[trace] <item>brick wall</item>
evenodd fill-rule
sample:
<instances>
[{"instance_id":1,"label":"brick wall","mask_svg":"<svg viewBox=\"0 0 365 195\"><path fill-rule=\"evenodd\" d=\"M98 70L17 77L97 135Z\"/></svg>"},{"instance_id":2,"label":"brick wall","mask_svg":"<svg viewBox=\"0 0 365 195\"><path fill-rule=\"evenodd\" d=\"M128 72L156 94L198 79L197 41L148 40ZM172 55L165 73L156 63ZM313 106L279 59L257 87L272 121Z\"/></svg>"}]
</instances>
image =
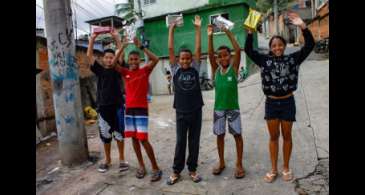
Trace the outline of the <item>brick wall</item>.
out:
<instances>
[{"instance_id":1,"label":"brick wall","mask_svg":"<svg viewBox=\"0 0 365 195\"><path fill-rule=\"evenodd\" d=\"M329 9L328 4L327 2L317 13L318 18L317 18L308 25L308 27L311 31L316 41L320 40L319 39L328 38L329 36L329 15L325 15L329 13ZM300 38L300 42L303 43L304 41L302 35ZM320 34L320 38L319 37Z\"/></svg>"},{"instance_id":2,"label":"brick wall","mask_svg":"<svg viewBox=\"0 0 365 195\"><path fill-rule=\"evenodd\" d=\"M53 98L51 81L48 60L48 56L46 43L41 41L37 43L37 47L38 63L37 67L44 70L36 76L39 77L39 83L37 91L41 97L40 96L40 101L42 101L42 105L37 105L37 112L38 122L40 133L44 136L48 135L52 132L56 132L56 126L54 116ZM76 60L79 67L80 79L81 95L83 108L84 107L92 104L91 98L95 99L96 90L94 74L89 70L87 62L86 49L82 49L78 48L76 52ZM95 56L98 60L101 58L101 54L97 52ZM91 93L93 96L87 95Z\"/></svg>"}]
</instances>

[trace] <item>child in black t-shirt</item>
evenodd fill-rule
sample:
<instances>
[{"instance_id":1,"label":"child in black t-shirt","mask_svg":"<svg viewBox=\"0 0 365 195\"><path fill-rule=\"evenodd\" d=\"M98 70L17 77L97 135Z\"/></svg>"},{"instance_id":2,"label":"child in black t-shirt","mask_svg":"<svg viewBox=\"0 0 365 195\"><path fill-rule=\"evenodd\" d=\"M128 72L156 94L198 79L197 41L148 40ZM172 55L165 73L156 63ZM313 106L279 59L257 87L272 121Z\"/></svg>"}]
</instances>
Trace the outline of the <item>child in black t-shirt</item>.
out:
<instances>
[{"instance_id":1,"label":"child in black t-shirt","mask_svg":"<svg viewBox=\"0 0 365 195\"><path fill-rule=\"evenodd\" d=\"M179 56L178 61L176 61L174 51L174 41L173 32L176 24L171 25L169 28L169 39L168 43L169 51L169 57L175 93L174 94L174 104L173 106L176 110L176 143L174 160L173 165L173 173L167 181L167 184L171 185L176 183L180 177L180 173L184 167L185 161L186 145L187 139L189 139L188 143L189 153L187 160L187 164L189 171L189 175L194 182L200 182L202 179L196 171L198 164L198 156L199 152L202 116L202 106L204 105L201 92L199 80L200 59L201 53L201 21L199 16L195 16L194 26L196 31L195 38L195 57L194 61L192 60L193 56L191 51L188 49L181 49L179 52Z\"/></svg>"},{"instance_id":2,"label":"child in black t-shirt","mask_svg":"<svg viewBox=\"0 0 365 195\"><path fill-rule=\"evenodd\" d=\"M117 143L119 152L120 166L119 164L120 171L124 171L128 169L128 165L124 158L124 124L120 124L123 119L119 118L124 116L123 110L124 100L120 85L121 83L121 78L119 73L113 68L122 52L123 48L117 31L114 30L111 34L115 40L119 50L116 56L114 51L110 49L105 50L102 59L102 64L96 61L93 55L94 42L98 34L93 33L90 39L87 54L91 71L98 77L97 86L97 101L98 119L100 130L99 134L101 139L104 144L105 158L105 162L100 165L98 169L99 172L105 172L109 169L111 162L111 157L110 153L111 149L111 141L113 136Z\"/></svg>"}]
</instances>

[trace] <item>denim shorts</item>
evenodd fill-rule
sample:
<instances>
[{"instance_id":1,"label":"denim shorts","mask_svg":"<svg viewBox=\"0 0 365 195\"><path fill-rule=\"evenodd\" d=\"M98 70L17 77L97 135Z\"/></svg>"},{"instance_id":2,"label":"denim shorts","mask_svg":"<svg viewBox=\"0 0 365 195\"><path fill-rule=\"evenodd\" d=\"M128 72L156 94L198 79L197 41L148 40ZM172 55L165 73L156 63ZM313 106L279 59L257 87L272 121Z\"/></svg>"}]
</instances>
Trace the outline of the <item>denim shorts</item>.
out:
<instances>
[{"instance_id":1,"label":"denim shorts","mask_svg":"<svg viewBox=\"0 0 365 195\"><path fill-rule=\"evenodd\" d=\"M294 96L292 96L285 99L273 99L269 97L266 98L265 107L265 119L268 120L276 119L293 122L296 121L295 114L296 116L296 109Z\"/></svg>"}]
</instances>

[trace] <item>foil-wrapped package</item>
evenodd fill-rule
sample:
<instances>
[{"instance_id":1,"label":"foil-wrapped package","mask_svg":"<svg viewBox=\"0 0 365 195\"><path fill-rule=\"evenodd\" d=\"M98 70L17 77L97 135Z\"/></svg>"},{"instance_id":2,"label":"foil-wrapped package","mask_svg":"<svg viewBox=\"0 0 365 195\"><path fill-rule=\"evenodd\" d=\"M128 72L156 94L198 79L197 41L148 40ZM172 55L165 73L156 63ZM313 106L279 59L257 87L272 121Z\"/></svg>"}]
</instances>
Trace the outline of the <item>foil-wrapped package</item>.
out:
<instances>
[{"instance_id":1,"label":"foil-wrapped package","mask_svg":"<svg viewBox=\"0 0 365 195\"><path fill-rule=\"evenodd\" d=\"M183 15L181 14L177 14L179 15L173 14L175 15L167 15L166 18L166 26L168 27L174 23L176 22L176 26L178 27L182 27L184 23L183 19Z\"/></svg>"},{"instance_id":2,"label":"foil-wrapped package","mask_svg":"<svg viewBox=\"0 0 365 195\"><path fill-rule=\"evenodd\" d=\"M220 29L222 29L224 27L229 30L232 30L234 26L234 23L228 20L221 16L219 16L215 18L214 17L213 24Z\"/></svg>"},{"instance_id":3,"label":"foil-wrapped package","mask_svg":"<svg viewBox=\"0 0 365 195\"><path fill-rule=\"evenodd\" d=\"M127 40L127 43L133 43L133 40L136 35L136 29L134 25L135 24L131 24L127 26L125 26L123 27L124 31L123 36L124 34L124 38L125 36Z\"/></svg>"}]
</instances>

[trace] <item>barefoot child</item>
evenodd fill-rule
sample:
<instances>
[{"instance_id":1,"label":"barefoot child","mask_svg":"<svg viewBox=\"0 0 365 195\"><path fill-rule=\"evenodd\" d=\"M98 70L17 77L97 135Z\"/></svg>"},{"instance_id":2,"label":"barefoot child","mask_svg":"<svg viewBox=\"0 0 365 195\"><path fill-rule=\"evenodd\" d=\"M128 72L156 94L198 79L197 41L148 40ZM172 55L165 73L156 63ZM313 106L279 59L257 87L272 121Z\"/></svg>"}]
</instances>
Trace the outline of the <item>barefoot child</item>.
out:
<instances>
[{"instance_id":1,"label":"barefoot child","mask_svg":"<svg viewBox=\"0 0 365 195\"><path fill-rule=\"evenodd\" d=\"M148 108L147 97L149 76L159 60L151 51L144 47L138 39L134 37L134 44L140 49L145 52L149 60L141 69L140 65L141 61L139 51L131 51L128 56L128 64L129 68L121 67L114 67L121 74L125 81L126 101L125 128L125 137L131 137L132 139L134 149L140 166L135 176L140 179L145 177L146 171L141 151L140 143L142 144L151 162L153 171L151 181L154 182L161 179L162 173L157 164L154 153L153 148L148 139ZM121 54L124 51L120 51Z\"/></svg>"},{"instance_id":2,"label":"barefoot child","mask_svg":"<svg viewBox=\"0 0 365 195\"><path fill-rule=\"evenodd\" d=\"M116 57L113 50L109 49L104 51L102 60L102 64L96 61L93 55L94 42L98 34L93 33L89 42L87 53L87 55L91 71L98 77L97 88L97 99L99 124L100 130L99 134L101 139L104 144L105 158L105 162L100 165L98 169L99 172L106 172L109 168L111 164L111 155L110 157L112 134L118 145L120 164L120 171L124 171L128 169L128 164L124 160L124 141L123 137L124 131L124 125L118 123L122 120L117 116L121 113L124 102L120 86L121 80L120 76L113 68L116 61ZM117 30L112 32L112 34L116 42L118 48L122 48Z\"/></svg>"},{"instance_id":3,"label":"barefoot child","mask_svg":"<svg viewBox=\"0 0 365 195\"><path fill-rule=\"evenodd\" d=\"M233 35L228 29L222 29L227 35L233 45L235 54L233 57L233 62L231 63L232 54L229 47L223 45L218 48L217 53L217 59L214 53L213 38L213 25L208 25L208 53L210 62L215 80L215 93L214 116L213 131L216 136L217 134L217 144L219 160L219 164L213 168L213 174L218 175L225 169L224 152L224 142L226 123L228 120L228 127L229 131L234 137L236 145L237 156L236 157L236 170L234 174L235 178L243 178L245 174L242 164L243 144L243 140L241 134L241 125L240 110L238 100L237 76L239 72L240 58L240 47Z\"/></svg>"},{"instance_id":4,"label":"barefoot child","mask_svg":"<svg viewBox=\"0 0 365 195\"><path fill-rule=\"evenodd\" d=\"M173 106L176 110L176 143L174 160L173 165L173 173L167 181L168 186L174 184L179 180L181 171L184 169L186 148L186 143L188 138L188 144L189 152L187 160L187 164L190 176L193 182L201 182L201 177L196 171L198 163L199 148L202 118L202 106L204 105L201 91L199 81L200 58L201 52L201 34L200 30L201 26L201 21L199 16L195 16L194 24L196 33L195 36L195 57L194 61L192 60L193 56L191 51L188 49L181 49L179 52L179 56L178 61L175 60L174 47L174 39L173 35L175 24L171 25L169 28L169 39L168 43L169 51L169 59L173 77L174 90L174 104Z\"/></svg>"},{"instance_id":5,"label":"barefoot child","mask_svg":"<svg viewBox=\"0 0 365 195\"><path fill-rule=\"evenodd\" d=\"M270 141L269 145L272 168L265 176L264 180L269 183L274 181L278 174L277 165L278 151L278 147L280 132L280 126L284 142L283 145L283 159L284 163L283 167L282 176L284 181L291 181L293 178L293 174L289 167L289 163L292 147L292 137L291 135L292 125L295 120L296 108L293 93L297 88L299 66L311 52L314 46L314 40L310 31L300 17L295 13L288 13L289 18L294 25L298 26L302 29L302 33L305 40L305 45L298 51L288 55L284 55L284 51L286 46L286 40L280 36L273 36L269 42L270 52L268 55L261 54L253 49L253 37L252 33L249 29L245 45L245 51L250 58L259 66L261 70L262 88L265 95L266 95L265 116L270 136Z\"/></svg>"}]
</instances>

